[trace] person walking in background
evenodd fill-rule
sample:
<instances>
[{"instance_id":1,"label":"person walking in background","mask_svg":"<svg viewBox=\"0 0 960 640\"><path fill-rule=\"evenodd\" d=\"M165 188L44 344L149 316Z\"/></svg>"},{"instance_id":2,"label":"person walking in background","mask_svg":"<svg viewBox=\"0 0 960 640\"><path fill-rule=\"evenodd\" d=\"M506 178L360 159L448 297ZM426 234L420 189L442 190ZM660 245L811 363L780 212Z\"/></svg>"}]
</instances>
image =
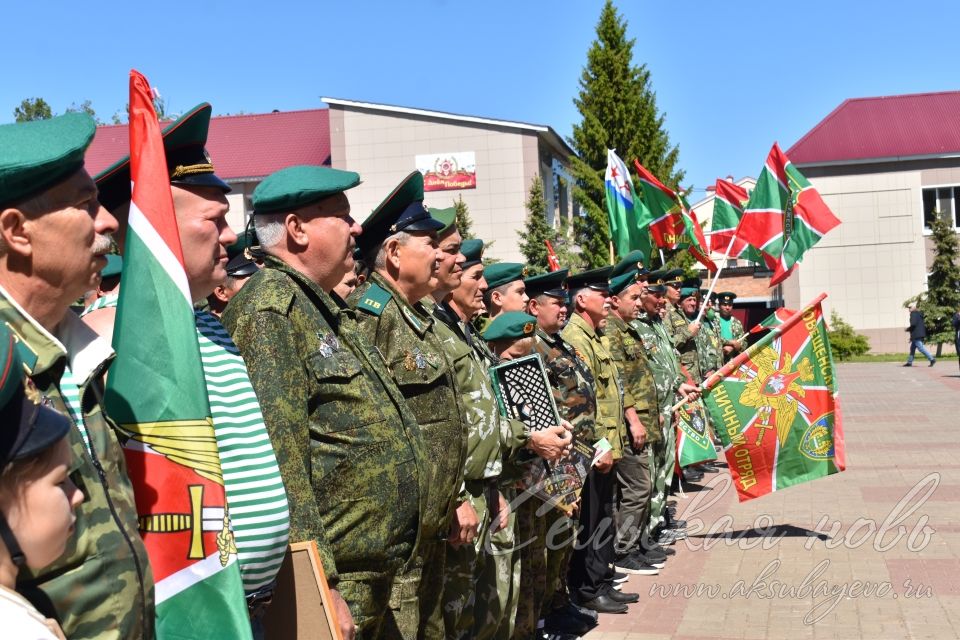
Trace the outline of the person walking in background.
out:
<instances>
[{"instance_id":1,"label":"person walking in background","mask_svg":"<svg viewBox=\"0 0 960 640\"><path fill-rule=\"evenodd\" d=\"M958 356L958 364L960 364L960 308L954 314L952 320L952 326L954 330L955 334L955 349Z\"/></svg>"},{"instance_id":2,"label":"person walking in background","mask_svg":"<svg viewBox=\"0 0 960 640\"><path fill-rule=\"evenodd\" d=\"M926 338L926 331L923 314L917 307L915 303L909 306L910 316L909 326L906 330L910 335L910 344L909 353L907 361L903 366L907 367L912 366L914 355L917 350L928 359L931 367L935 364L936 360L926 349L923 343L923 339Z\"/></svg>"}]
</instances>

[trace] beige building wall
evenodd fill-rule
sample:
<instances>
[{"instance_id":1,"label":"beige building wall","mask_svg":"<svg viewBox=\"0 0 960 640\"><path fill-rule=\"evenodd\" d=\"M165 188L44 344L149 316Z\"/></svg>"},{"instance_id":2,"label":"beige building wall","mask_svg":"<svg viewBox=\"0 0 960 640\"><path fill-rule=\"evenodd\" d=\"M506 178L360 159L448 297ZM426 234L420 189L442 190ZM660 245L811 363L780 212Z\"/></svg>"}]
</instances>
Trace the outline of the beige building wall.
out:
<instances>
[{"instance_id":1,"label":"beige building wall","mask_svg":"<svg viewBox=\"0 0 960 640\"><path fill-rule=\"evenodd\" d=\"M906 350L907 313L903 306L904 300L926 289L926 265L922 227L922 171L904 169L899 171L863 172L851 175L820 175L813 169L802 169L842 223L805 254L797 272L784 286L784 298L787 308L798 308L822 292L828 293L823 308L829 319L830 310L835 310L858 331L869 338L873 352L902 352Z\"/></svg>"},{"instance_id":2,"label":"beige building wall","mask_svg":"<svg viewBox=\"0 0 960 640\"><path fill-rule=\"evenodd\" d=\"M518 241L526 216L524 204L533 177L541 171L539 138L536 132L405 114L345 108L330 104L331 158L332 166L359 172L363 183L349 192L353 216L362 222L405 176L416 169L415 160L416 155L458 152L474 152L476 161L477 188L459 191L434 191L426 193L425 202L430 207L448 208L461 195L468 206L475 236L493 244L486 255L506 261L522 261Z\"/></svg>"}]
</instances>

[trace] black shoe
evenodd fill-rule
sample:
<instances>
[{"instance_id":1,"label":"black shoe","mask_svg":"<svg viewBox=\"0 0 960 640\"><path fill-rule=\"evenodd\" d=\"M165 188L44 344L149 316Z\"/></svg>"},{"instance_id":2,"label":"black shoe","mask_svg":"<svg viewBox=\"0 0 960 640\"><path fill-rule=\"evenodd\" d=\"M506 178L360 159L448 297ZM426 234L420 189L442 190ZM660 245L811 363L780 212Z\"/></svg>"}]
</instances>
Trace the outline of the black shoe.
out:
<instances>
[{"instance_id":1,"label":"black shoe","mask_svg":"<svg viewBox=\"0 0 960 640\"><path fill-rule=\"evenodd\" d=\"M684 468L682 474L683 480L689 482L697 482L703 479L704 474L698 471L694 470L690 468Z\"/></svg>"},{"instance_id":2,"label":"black shoe","mask_svg":"<svg viewBox=\"0 0 960 640\"><path fill-rule=\"evenodd\" d=\"M606 596L615 601L626 604L635 603L639 601L639 594L635 593L625 593L611 589L607 592Z\"/></svg>"},{"instance_id":3,"label":"black shoe","mask_svg":"<svg viewBox=\"0 0 960 640\"><path fill-rule=\"evenodd\" d=\"M717 468L711 465L710 466L706 465L701 465L698 469L701 473L707 474L711 474L719 472Z\"/></svg>"},{"instance_id":4,"label":"black shoe","mask_svg":"<svg viewBox=\"0 0 960 640\"><path fill-rule=\"evenodd\" d=\"M624 573L636 575L659 575L659 569L644 562L639 558L638 554L631 554L616 561L615 566L616 570Z\"/></svg>"},{"instance_id":5,"label":"black shoe","mask_svg":"<svg viewBox=\"0 0 960 640\"><path fill-rule=\"evenodd\" d=\"M901 366L905 367L912 367L912 363L906 363Z\"/></svg>"},{"instance_id":6,"label":"black shoe","mask_svg":"<svg viewBox=\"0 0 960 640\"><path fill-rule=\"evenodd\" d=\"M671 520L666 528L671 529L683 529L687 527L687 521L683 520Z\"/></svg>"},{"instance_id":7,"label":"black shoe","mask_svg":"<svg viewBox=\"0 0 960 640\"><path fill-rule=\"evenodd\" d=\"M604 594L583 603L579 606L599 613L625 613L629 610L627 605L616 601Z\"/></svg>"},{"instance_id":8,"label":"black shoe","mask_svg":"<svg viewBox=\"0 0 960 640\"><path fill-rule=\"evenodd\" d=\"M929 367L933 367L936 363L936 359L930 360Z\"/></svg>"},{"instance_id":9,"label":"black shoe","mask_svg":"<svg viewBox=\"0 0 960 640\"><path fill-rule=\"evenodd\" d=\"M572 602L568 602L565 606L554 611L553 614L563 614L582 621L593 626L596 626L598 619L596 612L579 606Z\"/></svg>"},{"instance_id":10,"label":"black shoe","mask_svg":"<svg viewBox=\"0 0 960 640\"><path fill-rule=\"evenodd\" d=\"M627 574L615 571L612 579L613 583L618 584L622 583L628 580L630 578Z\"/></svg>"},{"instance_id":11,"label":"black shoe","mask_svg":"<svg viewBox=\"0 0 960 640\"><path fill-rule=\"evenodd\" d=\"M641 552L645 555L653 554L655 556L661 554L668 556L676 555L676 551L672 548L661 546L653 542L648 546L641 547Z\"/></svg>"},{"instance_id":12,"label":"black shoe","mask_svg":"<svg viewBox=\"0 0 960 640\"><path fill-rule=\"evenodd\" d=\"M596 621L592 620L588 621L578 618L563 611L559 612L555 612L546 617L543 630L548 634L553 635L557 635L568 634L576 636L580 636L587 633L596 626Z\"/></svg>"}]
</instances>

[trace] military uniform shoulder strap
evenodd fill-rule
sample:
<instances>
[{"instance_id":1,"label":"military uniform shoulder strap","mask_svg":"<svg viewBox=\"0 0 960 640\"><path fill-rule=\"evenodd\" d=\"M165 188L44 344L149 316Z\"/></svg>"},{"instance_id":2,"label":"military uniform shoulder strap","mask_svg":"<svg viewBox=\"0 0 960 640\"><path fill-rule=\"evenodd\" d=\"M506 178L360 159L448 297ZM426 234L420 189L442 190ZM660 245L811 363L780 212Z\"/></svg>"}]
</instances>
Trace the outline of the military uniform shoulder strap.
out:
<instances>
[{"instance_id":1,"label":"military uniform shoulder strap","mask_svg":"<svg viewBox=\"0 0 960 640\"><path fill-rule=\"evenodd\" d=\"M372 315L377 316L381 315L392 296L390 292L373 282L360 298L357 303L356 308Z\"/></svg>"}]
</instances>

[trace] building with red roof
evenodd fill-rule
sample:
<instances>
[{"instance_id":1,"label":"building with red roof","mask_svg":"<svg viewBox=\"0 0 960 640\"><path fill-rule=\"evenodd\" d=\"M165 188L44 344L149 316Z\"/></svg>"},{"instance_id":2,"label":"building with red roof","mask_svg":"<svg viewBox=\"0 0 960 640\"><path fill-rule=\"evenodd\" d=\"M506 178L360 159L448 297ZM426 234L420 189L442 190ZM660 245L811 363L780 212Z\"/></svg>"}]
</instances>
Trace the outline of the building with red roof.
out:
<instances>
[{"instance_id":1,"label":"building with red roof","mask_svg":"<svg viewBox=\"0 0 960 640\"><path fill-rule=\"evenodd\" d=\"M926 281L933 259L928 223L937 210L960 228L960 91L945 92L847 99L785 152L810 180L842 222L806 255L796 274L784 283L783 296L786 306L796 308L825 290L829 295L825 303L871 340L871 350L878 352L903 352L907 350L905 300L926 290Z\"/></svg>"}]
</instances>

